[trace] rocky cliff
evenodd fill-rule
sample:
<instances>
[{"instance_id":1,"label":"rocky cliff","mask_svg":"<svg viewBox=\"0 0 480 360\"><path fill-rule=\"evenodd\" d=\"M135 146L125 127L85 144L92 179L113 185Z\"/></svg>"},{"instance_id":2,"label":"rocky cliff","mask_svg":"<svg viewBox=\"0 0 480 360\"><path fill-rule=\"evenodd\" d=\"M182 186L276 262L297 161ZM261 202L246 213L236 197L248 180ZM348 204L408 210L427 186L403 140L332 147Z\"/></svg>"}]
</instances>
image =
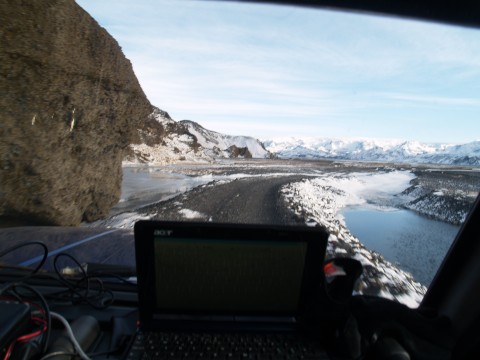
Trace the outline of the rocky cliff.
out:
<instances>
[{"instance_id":1,"label":"rocky cliff","mask_svg":"<svg viewBox=\"0 0 480 360\"><path fill-rule=\"evenodd\" d=\"M153 106L153 112L139 125L137 139L131 146L124 159L126 164L131 163L136 163L158 165L164 165L179 162L177 161L201 162L205 162L210 159L201 151L200 146L195 136L189 132L186 126L172 119L167 112Z\"/></svg>"},{"instance_id":2,"label":"rocky cliff","mask_svg":"<svg viewBox=\"0 0 480 360\"><path fill-rule=\"evenodd\" d=\"M139 122L147 117L152 110L133 72L131 64L124 56L117 42L72 0L50 0L34 1L0 0L0 216L17 217L45 224L76 225L83 220L92 221L107 214L111 206L119 200L121 185L121 163L128 145L138 140Z\"/></svg>"},{"instance_id":3,"label":"rocky cliff","mask_svg":"<svg viewBox=\"0 0 480 360\"><path fill-rule=\"evenodd\" d=\"M214 161L218 159L249 158L268 158L272 156L257 139L247 136L231 136L206 129L198 123L188 120L176 121L172 119L166 111L154 107L154 111L141 125L138 130L138 140L134 142L125 158L125 164L138 163L154 165L163 165L185 161L193 163Z\"/></svg>"}]
</instances>

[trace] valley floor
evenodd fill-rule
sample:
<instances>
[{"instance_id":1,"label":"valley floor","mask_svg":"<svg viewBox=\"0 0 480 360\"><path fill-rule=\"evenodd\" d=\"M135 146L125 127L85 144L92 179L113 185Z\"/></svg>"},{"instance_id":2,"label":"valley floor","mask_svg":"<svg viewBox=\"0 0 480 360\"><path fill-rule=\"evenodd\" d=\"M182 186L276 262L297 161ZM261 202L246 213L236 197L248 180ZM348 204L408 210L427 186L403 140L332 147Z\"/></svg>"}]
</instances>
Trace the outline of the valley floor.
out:
<instances>
[{"instance_id":1,"label":"valley floor","mask_svg":"<svg viewBox=\"0 0 480 360\"><path fill-rule=\"evenodd\" d=\"M410 306L417 306L427 289L409 274L384 259L382 255L368 249L351 233L338 213L343 208L351 206L374 206L380 208L408 208L425 215L456 224L463 221L480 188L480 172L466 168L426 167L388 164L293 160L245 160L241 161L224 161L212 164L180 164L157 168L125 168L126 180L141 176L149 176L148 191L142 193L133 189L124 189L124 193L128 193L106 221L96 222L95 226L130 228L137 219L183 220L246 223L289 224L305 224L309 226L324 226L331 233L328 250L328 257L353 257L361 261L364 267L364 273L356 289L358 293L378 295L396 299Z\"/></svg>"}]
</instances>

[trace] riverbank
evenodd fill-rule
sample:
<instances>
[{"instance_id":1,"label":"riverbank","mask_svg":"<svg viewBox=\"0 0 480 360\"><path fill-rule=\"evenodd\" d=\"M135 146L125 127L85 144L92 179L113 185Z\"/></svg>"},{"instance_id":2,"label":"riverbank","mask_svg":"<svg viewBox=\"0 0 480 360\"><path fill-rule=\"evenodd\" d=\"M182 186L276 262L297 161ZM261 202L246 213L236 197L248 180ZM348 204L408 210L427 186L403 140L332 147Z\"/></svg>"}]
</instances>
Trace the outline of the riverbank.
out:
<instances>
[{"instance_id":1,"label":"riverbank","mask_svg":"<svg viewBox=\"0 0 480 360\"><path fill-rule=\"evenodd\" d=\"M360 261L364 267L364 271L355 289L356 293L383 297L394 299L411 307L416 307L421 301L426 291L426 287L421 284L409 273L399 268L385 259L381 254L368 249L352 234L338 214L340 210L349 205L356 204L366 204L370 197L380 206L380 199L391 202L390 198L394 199L394 195L407 187L412 176L406 171L393 171L384 173L364 174L338 174L334 177L330 176L304 180L284 186L281 191L285 202L295 213L300 218L309 226L324 226L330 234L327 252L327 258L343 257L354 258ZM390 188L381 190L378 188L388 183Z\"/></svg>"},{"instance_id":2,"label":"riverbank","mask_svg":"<svg viewBox=\"0 0 480 360\"><path fill-rule=\"evenodd\" d=\"M425 216L452 224L459 225L464 222L480 190L480 169L460 169L440 167L438 168L430 167L428 168L413 168L412 173L415 177L411 182L409 187L402 192L399 196L404 199L403 207L407 209L413 210Z\"/></svg>"}]
</instances>

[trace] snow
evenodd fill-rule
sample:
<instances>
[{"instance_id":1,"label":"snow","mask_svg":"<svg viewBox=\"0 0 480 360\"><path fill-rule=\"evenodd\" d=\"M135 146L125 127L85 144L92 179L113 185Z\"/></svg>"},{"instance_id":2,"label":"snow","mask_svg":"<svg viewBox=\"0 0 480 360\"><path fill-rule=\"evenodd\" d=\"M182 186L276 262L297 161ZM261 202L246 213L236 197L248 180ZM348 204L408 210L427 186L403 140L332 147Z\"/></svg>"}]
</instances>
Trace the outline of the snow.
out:
<instances>
[{"instance_id":1,"label":"snow","mask_svg":"<svg viewBox=\"0 0 480 360\"><path fill-rule=\"evenodd\" d=\"M82 224L83 226L96 228L97 227L115 228L128 229L133 229L135 223L140 220L149 220L151 216L142 215L136 212L125 212L120 214L110 217L104 220L100 220L90 223L86 223Z\"/></svg>"},{"instance_id":2,"label":"snow","mask_svg":"<svg viewBox=\"0 0 480 360\"><path fill-rule=\"evenodd\" d=\"M410 182L415 177L410 171L390 171L392 172L372 173L353 173L349 174L335 173L330 173L326 176L319 177L312 179L303 181L295 184L295 191L302 195L302 200L296 208L304 208L315 209L316 214L322 213L331 216L335 216L338 211L346 206L361 205L367 202L382 202L401 192L408 187ZM319 203L319 199L324 200ZM317 218L313 219L318 222Z\"/></svg>"},{"instance_id":3,"label":"snow","mask_svg":"<svg viewBox=\"0 0 480 360\"><path fill-rule=\"evenodd\" d=\"M394 296L394 300L395 299L399 302L411 308L417 308L420 303L423 299L423 295L416 293L412 292L411 294L401 294Z\"/></svg>"},{"instance_id":4,"label":"snow","mask_svg":"<svg viewBox=\"0 0 480 360\"><path fill-rule=\"evenodd\" d=\"M343 207L347 206L363 204L368 200L370 201L388 198L401 192L409 186L410 182L416 176L408 171L394 171L385 173L352 173L347 176L341 175L334 177L321 178L315 181L321 184L333 187L343 192L344 199L339 201L339 205Z\"/></svg>"},{"instance_id":5,"label":"snow","mask_svg":"<svg viewBox=\"0 0 480 360\"><path fill-rule=\"evenodd\" d=\"M480 141L457 145L451 144L432 144L415 141L386 140L372 139L335 139L306 137L302 138L289 137L263 140L266 149L282 158L326 158L350 160L406 163L429 163L457 165L480 166Z\"/></svg>"},{"instance_id":6,"label":"snow","mask_svg":"<svg viewBox=\"0 0 480 360\"><path fill-rule=\"evenodd\" d=\"M163 129L171 129L164 135L157 134L161 141L153 145L148 145L144 143L130 145L131 150L136 155L127 157L129 158L124 161L124 165L146 164L153 165L164 165L184 162L191 163L208 163L220 158L228 158L235 157L232 153L232 146L236 146L240 150L245 147L248 151L244 156L241 151L237 157L248 157L247 153L253 158L269 158L270 154L257 139L247 136L236 136L226 135L206 129L194 122L186 120L177 122L169 117L167 113L159 109L155 109L151 116L156 121L162 125ZM139 129L140 135L152 135L147 132Z\"/></svg>"},{"instance_id":7,"label":"snow","mask_svg":"<svg viewBox=\"0 0 480 360\"><path fill-rule=\"evenodd\" d=\"M193 139L187 135L176 136L176 134L170 134L163 139L163 144L153 146L149 146L145 144L132 144L131 147L137 155L137 161L124 161L123 166L142 164L138 159L140 157L144 159L152 166L157 166L166 165L179 162L202 163L207 163L212 160L211 158L202 153L197 153L192 149Z\"/></svg>"},{"instance_id":8,"label":"snow","mask_svg":"<svg viewBox=\"0 0 480 360\"><path fill-rule=\"evenodd\" d=\"M179 209L179 213L184 216L185 219L202 219L206 218L206 215L196 211L188 209L181 209L180 211Z\"/></svg>"},{"instance_id":9,"label":"snow","mask_svg":"<svg viewBox=\"0 0 480 360\"><path fill-rule=\"evenodd\" d=\"M181 123L187 126L189 132L196 137L199 144L205 149L210 150L210 153L220 150L220 152L224 151L234 145L239 148L247 147L253 158L268 158L268 152L258 140L252 137L246 136L234 136L222 134L214 131L208 130L196 123L191 121L182 121ZM225 157L229 157L227 153Z\"/></svg>"},{"instance_id":10,"label":"snow","mask_svg":"<svg viewBox=\"0 0 480 360\"><path fill-rule=\"evenodd\" d=\"M281 158L320 158L365 161L405 163L430 163L452 165L480 166L480 140L458 145L453 144L425 143L414 141L367 139L338 139L307 137L299 138L292 137L269 139L261 141L249 136L235 136L223 134L203 128L200 124L187 120L176 122L160 109L156 109L152 114L153 118L166 129L177 126L184 127L186 133L179 133L173 132L163 137L161 144L150 146L143 144L137 144L130 146L136 155L136 160L130 160L129 164L139 162L160 165L182 162L209 162L219 158L230 158L232 155L230 150L233 145L240 149L246 147L253 158L268 158L273 154Z\"/></svg>"},{"instance_id":11,"label":"snow","mask_svg":"<svg viewBox=\"0 0 480 360\"><path fill-rule=\"evenodd\" d=\"M281 190L284 200L293 211L307 219L309 223L315 222L326 228L330 233L327 255L329 257L344 256L354 258L361 262L364 267L364 272L355 291L359 294L373 294L397 300L406 305L412 307L417 307L426 292L426 288L414 280L410 274L398 268L386 260L379 254L368 250L349 231L338 215L339 210L347 206L382 200L399 193L409 186L409 182L414 175L407 171L390 171L392 172L375 173L331 174L286 185Z\"/></svg>"}]
</instances>

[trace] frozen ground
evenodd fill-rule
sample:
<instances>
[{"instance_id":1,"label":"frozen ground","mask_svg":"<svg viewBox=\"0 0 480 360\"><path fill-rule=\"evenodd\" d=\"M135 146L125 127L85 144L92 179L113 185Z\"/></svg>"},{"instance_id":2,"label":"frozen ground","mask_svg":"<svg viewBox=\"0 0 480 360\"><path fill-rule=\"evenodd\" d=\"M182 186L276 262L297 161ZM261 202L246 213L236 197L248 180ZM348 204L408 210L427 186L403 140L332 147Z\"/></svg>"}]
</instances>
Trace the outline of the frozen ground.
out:
<instances>
[{"instance_id":1,"label":"frozen ground","mask_svg":"<svg viewBox=\"0 0 480 360\"><path fill-rule=\"evenodd\" d=\"M406 200L404 203L404 207L415 211L427 216L456 225L463 223L480 189L480 172L477 168L472 170L464 169L453 170L446 168L429 168L425 169L413 169L414 178L407 189L401 193Z\"/></svg>"}]
</instances>

